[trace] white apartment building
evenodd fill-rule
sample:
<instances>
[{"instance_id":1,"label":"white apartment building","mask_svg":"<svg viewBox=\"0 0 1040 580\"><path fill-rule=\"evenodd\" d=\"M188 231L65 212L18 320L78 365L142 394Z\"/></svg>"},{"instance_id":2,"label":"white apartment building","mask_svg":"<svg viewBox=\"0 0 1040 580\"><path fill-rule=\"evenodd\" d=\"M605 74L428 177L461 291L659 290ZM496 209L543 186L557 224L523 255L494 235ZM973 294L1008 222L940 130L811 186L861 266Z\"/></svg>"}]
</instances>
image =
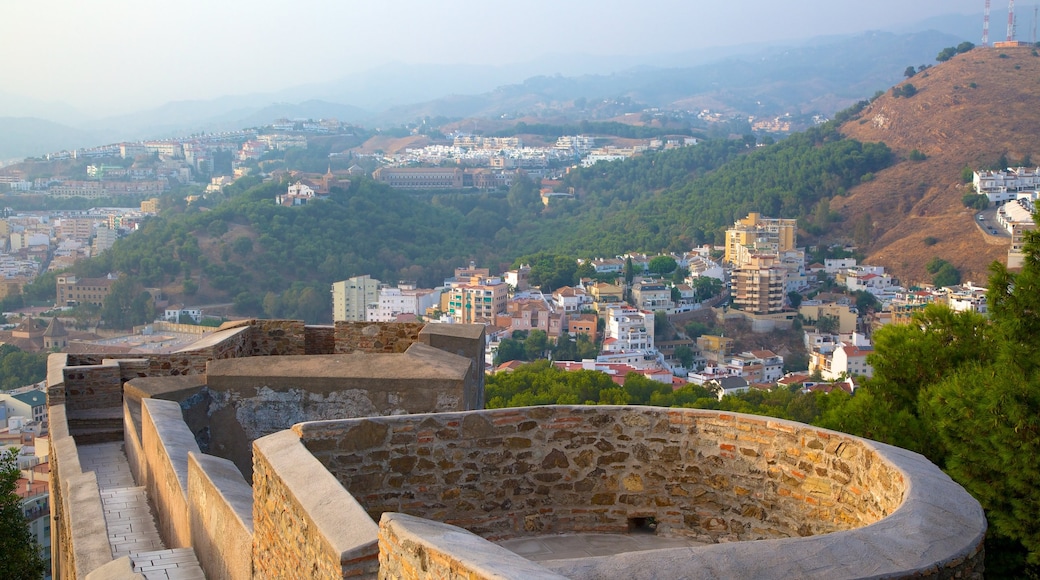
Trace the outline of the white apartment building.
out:
<instances>
[{"instance_id":1,"label":"white apartment building","mask_svg":"<svg viewBox=\"0 0 1040 580\"><path fill-rule=\"evenodd\" d=\"M607 310L606 327L606 339L604 343L604 351L610 352L631 351L654 351L654 314L629 307L612 307Z\"/></svg>"},{"instance_id":2,"label":"white apartment building","mask_svg":"<svg viewBox=\"0 0 1040 580\"><path fill-rule=\"evenodd\" d=\"M584 288L564 287L552 292L552 299L557 309L569 314L574 314L578 313L585 307L592 304L592 298L586 294Z\"/></svg>"},{"instance_id":3,"label":"white apartment building","mask_svg":"<svg viewBox=\"0 0 1040 580\"><path fill-rule=\"evenodd\" d=\"M1040 168L1032 168L1019 167L1015 168L1008 168L1004 171L974 171L973 176L973 187L975 192L980 195L986 195L991 204L1000 205L1017 198L1017 193L1025 191L1035 191L1040 188Z\"/></svg>"},{"instance_id":4,"label":"white apartment building","mask_svg":"<svg viewBox=\"0 0 1040 580\"><path fill-rule=\"evenodd\" d=\"M436 289L418 289L410 285L402 285L398 287L379 287L377 301L366 306L366 315L365 320L372 322L394 322L398 316L403 314L422 315L426 313L427 309L437 307L444 288Z\"/></svg>"},{"instance_id":5,"label":"white apartment building","mask_svg":"<svg viewBox=\"0 0 1040 580\"><path fill-rule=\"evenodd\" d=\"M343 281L332 283L333 307L333 321L364 321L366 317L368 304L374 303L378 301L380 281L367 275L351 277Z\"/></svg>"}]
</instances>

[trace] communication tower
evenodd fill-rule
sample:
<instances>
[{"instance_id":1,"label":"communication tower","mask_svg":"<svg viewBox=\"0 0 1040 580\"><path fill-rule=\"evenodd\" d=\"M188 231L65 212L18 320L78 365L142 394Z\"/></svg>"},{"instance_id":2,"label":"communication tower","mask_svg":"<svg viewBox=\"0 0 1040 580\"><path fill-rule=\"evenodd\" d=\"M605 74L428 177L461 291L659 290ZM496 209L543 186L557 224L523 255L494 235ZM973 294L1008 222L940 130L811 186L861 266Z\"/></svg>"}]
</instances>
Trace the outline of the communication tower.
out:
<instances>
[{"instance_id":1,"label":"communication tower","mask_svg":"<svg viewBox=\"0 0 1040 580\"><path fill-rule=\"evenodd\" d=\"M1040 14L1040 5L1034 5L1034 16L1032 30L1032 38L1031 40L1034 45L1037 43L1037 26L1038 14Z\"/></svg>"},{"instance_id":2,"label":"communication tower","mask_svg":"<svg viewBox=\"0 0 1040 580\"><path fill-rule=\"evenodd\" d=\"M982 42L982 46L984 47L988 46L990 12L991 0L985 0L984 18L983 27Z\"/></svg>"},{"instance_id":3,"label":"communication tower","mask_svg":"<svg viewBox=\"0 0 1040 580\"><path fill-rule=\"evenodd\" d=\"M1008 17L1007 36L1006 41L1010 43L1014 40L1015 34L1014 0L1009 0L1009 12Z\"/></svg>"}]
</instances>

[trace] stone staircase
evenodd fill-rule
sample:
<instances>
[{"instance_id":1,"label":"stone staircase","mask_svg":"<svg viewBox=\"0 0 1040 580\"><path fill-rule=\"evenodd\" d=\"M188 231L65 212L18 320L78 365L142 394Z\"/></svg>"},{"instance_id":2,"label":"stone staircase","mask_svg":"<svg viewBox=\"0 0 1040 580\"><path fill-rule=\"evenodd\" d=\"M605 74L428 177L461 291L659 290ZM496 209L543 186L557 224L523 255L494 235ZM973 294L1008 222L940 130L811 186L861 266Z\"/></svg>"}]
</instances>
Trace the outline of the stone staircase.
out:
<instances>
[{"instance_id":1,"label":"stone staircase","mask_svg":"<svg viewBox=\"0 0 1040 580\"><path fill-rule=\"evenodd\" d=\"M77 441L82 469L94 471L97 477L113 559L129 555L135 570L149 580L157 579L204 580L205 576L191 548L167 549L160 538L145 488L135 484L123 447L121 415L118 441L84 444ZM111 418L97 412L94 417L84 418L83 428L88 436L107 437ZM73 422L70 416L70 430Z\"/></svg>"}]
</instances>

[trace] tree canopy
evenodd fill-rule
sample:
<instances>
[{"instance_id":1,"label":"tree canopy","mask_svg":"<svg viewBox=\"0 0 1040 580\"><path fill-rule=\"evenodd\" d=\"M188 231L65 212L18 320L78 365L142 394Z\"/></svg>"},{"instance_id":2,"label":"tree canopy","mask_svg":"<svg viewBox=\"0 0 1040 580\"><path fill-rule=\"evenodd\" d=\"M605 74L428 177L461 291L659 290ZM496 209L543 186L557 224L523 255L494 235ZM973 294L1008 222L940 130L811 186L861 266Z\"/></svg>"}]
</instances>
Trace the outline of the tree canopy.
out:
<instances>
[{"instance_id":1,"label":"tree canopy","mask_svg":"<svg viewBox=\"0 0 1040 580\"><path fill-rule=\"evenodd\" d=\"M17 463L17 449L10 448L0 453L0 577L12 580L37 580L44 576L45 564L41 556L40 548L30 531L23 511L21 498L15 493L17 481L20 475Z\"/></svg>"}]
</instances>

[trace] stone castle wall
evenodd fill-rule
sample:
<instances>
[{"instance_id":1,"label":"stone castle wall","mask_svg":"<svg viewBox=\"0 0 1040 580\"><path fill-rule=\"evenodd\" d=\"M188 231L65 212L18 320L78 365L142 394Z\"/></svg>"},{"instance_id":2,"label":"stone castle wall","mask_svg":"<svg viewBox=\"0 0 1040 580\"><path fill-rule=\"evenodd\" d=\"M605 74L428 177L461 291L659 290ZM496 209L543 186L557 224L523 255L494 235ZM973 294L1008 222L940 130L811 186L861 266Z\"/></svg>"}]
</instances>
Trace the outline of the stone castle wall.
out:
<instances>
[{"instance_id":1,"label":"stone castle wall","mask_svg":"<svg viewBox=\"0 0 1040 580\"><path fill-rule=\"evenodd\" d=\"M251 321L230 325L182 353L143 358L53 354L48 370L54 500L52 538L57 578L81 577L110 564L96 475L79 469L77 442L84 420L104 419L118 392L119 427L138 483L150 489L167 542L191 545L208 577L253 578L347 577L583 578L616 577L619 570L632 580L705 574L720 577L980 577L985 520L977 503L938 469L914 453L795 423L729 413L640 407L550 407L459 412L483 401L482 328L446 325L392 330L381 326L307 327L293 321ZM488 540L574 531L624 532L633 529L718 543L696 549L660 550L540 565L521 559ZM435 413L304 422L280 431L277 410L300 408L345 388L386 404L378 413L413 412L408 396ZM217 424L236 430L250 448L252 487L228 458L209 457ZM351 362L338 370L307 357L358 334L374 341L349 350L369 353L325 355ZM254 408L253 416L275 431L252 442L238 409ZM221 390L242 395L237 406L210 413ZM299 395L290 407L266 407L291 392ZM291 420L322 418L320 400L313 410ZM258 357L238 364L224 360L251 355Z\"/></svg>"},{"instance_id":2,"label":"stone castle wall","mask_svg":"<svg viewBox=\"0 0 1040 580\"><path fill-rule=\"evenodd\" d=\"M815 535L867 525L893 512L902 501L906 485L904 475L855 438L791 423L704 411L634 407L540 407L467 413L449 413L301 424L294 427L309 450L365 508L375 522L385 512L401 512L455 525L492 540L557 533L624 533L637 523L655 522L657 534L690 537L709 542L773 539Z\"/></svg>"}]
</instances>

